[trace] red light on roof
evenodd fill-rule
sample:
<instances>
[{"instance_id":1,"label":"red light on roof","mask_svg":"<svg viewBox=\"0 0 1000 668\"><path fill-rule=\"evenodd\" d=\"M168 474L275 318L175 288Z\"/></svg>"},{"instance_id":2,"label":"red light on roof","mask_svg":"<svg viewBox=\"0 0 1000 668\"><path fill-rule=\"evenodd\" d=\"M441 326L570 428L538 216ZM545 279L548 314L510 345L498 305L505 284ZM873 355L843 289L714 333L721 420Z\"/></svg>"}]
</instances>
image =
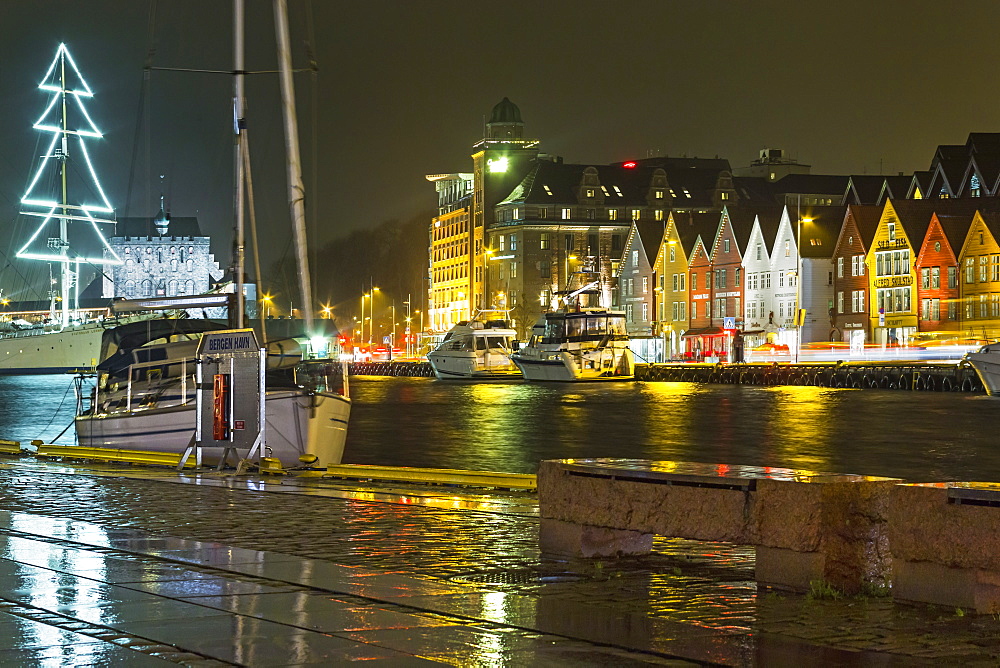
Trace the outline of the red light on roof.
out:
<instances>
[{"instance_id":1,"label":"red light on roof","mask_svg":"<svg viewBox=\"0 0 1000 668\"><path fill-rule=\"evenodd\" d=\"M628 169L634 169L637 167L637 163L634 161L627 161L622 164L622 167Z\"/></svg>"}]
</instances>

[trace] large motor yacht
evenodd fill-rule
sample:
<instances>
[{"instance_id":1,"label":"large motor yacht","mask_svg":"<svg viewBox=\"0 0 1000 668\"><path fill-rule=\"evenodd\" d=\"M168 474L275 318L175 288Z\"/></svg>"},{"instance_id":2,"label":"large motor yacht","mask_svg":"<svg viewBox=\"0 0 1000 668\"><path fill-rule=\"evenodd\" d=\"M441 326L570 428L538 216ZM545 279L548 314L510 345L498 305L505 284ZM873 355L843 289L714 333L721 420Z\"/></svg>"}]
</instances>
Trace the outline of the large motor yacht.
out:
<instances>
[{"instance_id":1,"label":"large motor yacht","mask_svg":"<svg viewBox=\"0 0 1000 668\"><path fill-rule=\"evenodd\" d=\"M533 327L529 341L510 357L520 370L526 380L545 381L630 380L634 378L634 360L625 326L625 313L600 308L585 308L574 310L562 310L545 313Z\"/></svg>"},{"instance_id":2,"label":"large motor yacht","mask_svg":"<svg viewBox=\"0 0 1000 668\"><path fill-rule=\"evenodd\" d=\"M521 379L521 373L511 361L510 356L517 346L517 332L508 325L507 320L495 319L475 319L457 323L434 350L428 353L427 358L437 379L480 380L494 380Z\"/></svg>"}]
</instances>

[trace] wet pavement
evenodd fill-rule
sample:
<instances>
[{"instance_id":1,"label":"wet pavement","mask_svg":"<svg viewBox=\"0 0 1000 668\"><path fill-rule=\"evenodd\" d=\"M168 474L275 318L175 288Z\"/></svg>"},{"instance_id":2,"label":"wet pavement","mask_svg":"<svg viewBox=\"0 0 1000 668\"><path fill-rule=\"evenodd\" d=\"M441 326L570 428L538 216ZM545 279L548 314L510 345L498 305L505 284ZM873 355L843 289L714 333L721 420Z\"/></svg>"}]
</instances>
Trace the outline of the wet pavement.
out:
<instances>
[{"instance_id":1,"label":"wet pavement","mask_svg":"<svg viewBox=\"0 0 1000 668\"><path fill-rule=\"evenodd\" d=\"M402 666L438 663L466 666L653 665L996 665L1000 660L1000 617L938 607L895 604L880 591L865 597L832 599L828 591L805 597L756 586L752 547L657 538L652 555L632 559L568 562L541 559L537 545L537 501L531 493L444 487L405 487L305 478L178 474L168 470L58 463L13 458L0 461L0 665L218 665L285 666L368 660Z\"/></svg>"}]
</instances>

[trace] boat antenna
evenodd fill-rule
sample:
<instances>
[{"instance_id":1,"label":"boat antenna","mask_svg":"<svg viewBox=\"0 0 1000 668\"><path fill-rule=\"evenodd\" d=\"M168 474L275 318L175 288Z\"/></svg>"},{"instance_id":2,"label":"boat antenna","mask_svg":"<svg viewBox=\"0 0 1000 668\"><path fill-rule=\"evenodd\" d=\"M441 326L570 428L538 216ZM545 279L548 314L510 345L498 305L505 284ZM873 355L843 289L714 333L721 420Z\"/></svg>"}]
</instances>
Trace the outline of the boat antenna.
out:
<instances>
[{"instance_id":1,"label":"boat antenna","mask_svg":"<svg viewBox=\"0 0 1000 668\"><path fill-rule=\"evenodd\" d=\"M278 47L278 54L286 144L288 181L288 194L293 227L293 236L295 243L304 322L307 336L313 335L313 308L305 223L304 194L304 187L302 179L295 105L294 84L292 79L289 31L287 17L287 0L274 0L275 28Z\"/></svg>"}]
</instances>

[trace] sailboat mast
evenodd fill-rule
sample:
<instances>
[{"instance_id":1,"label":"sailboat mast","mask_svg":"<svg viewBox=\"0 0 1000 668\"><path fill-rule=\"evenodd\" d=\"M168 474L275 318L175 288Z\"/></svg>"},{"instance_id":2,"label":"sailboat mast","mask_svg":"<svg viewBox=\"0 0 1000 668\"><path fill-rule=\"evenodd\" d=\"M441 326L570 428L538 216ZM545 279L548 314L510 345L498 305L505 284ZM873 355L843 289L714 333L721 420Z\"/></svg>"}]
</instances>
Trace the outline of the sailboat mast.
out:
<instances>
[{"instance_id":1,"label":"sailboat mast","mask_svg":"<svg viewBox=\"0 0 1000 668\"><path fill-rule=\"evenodd\" d=\"M65 53L60 56L60 74L62 125L61 147L62 151L61 168L61 184L62 216L59 223L60 235L60 255L67 255L68 245L68 189L67 180L68 138L67 103L66 98ZM61 326L66 327L69 323L69 265L67 256L60 264Z\"/></svg>"},{"instance_id":2,"label":"sailboat mast","mask_svg":"<svg viewBox=\"0 0 1000 668\"><path fill-rule=\"evenodd\" d=\"M243 134L246 127L244 86L245 72L245 51L244 0L234 0L234 126L235 138L234 155L235 199L234 203L235 223L233 268L236 299L236 316L232 323L237 328L244 328L245 308L244 285L245 259L244 216L245 184L243 160Z\"/></svg>"},{"instance_id":3,"label":"sailboat mast","mask_svg":"<svg viewBox=\"0 0 1000 668\"><path fill-rule=\"evenodd\" d=\"M286 143L288 182L288 193L293 226L293 236L295 243L304 322L307 335L313 335L313 308L305 222L304 197L304 187L302 179L295 102L294 85L291 73L291 61L289 31L287 17L287 6L285 0L274 0L275 23Z\"/></svg>"}]
</instances>

